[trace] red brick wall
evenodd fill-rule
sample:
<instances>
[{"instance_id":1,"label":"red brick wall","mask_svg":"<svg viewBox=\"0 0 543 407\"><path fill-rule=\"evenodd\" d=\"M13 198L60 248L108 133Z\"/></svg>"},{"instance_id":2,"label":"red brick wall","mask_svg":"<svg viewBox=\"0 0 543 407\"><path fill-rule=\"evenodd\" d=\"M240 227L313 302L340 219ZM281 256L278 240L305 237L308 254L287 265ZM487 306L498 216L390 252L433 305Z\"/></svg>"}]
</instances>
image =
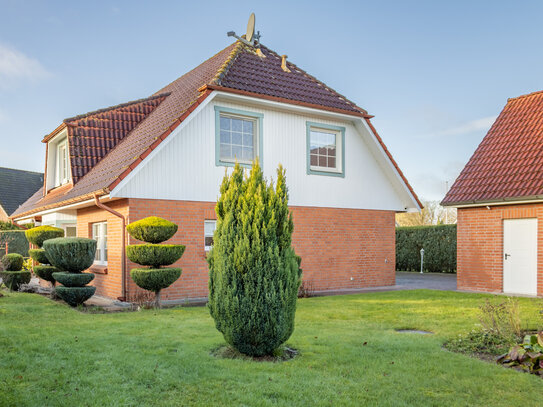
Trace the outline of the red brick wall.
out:
<instances>
[{"instance_id":1,"label":"red brick wall","mask_svg":"<svg viewBox=\"0 0 543 407\"><path fill-rule=\"evenodd\" d=\"M489 292L503 292L503 219L538 218L538 295L543 295L543 204L527 204L525 205L514 205L492 206L488 209L484 207L458 209L457 254L458 271L457 278L457 285L459 289Z\"/></svg>"},{"instance_id":2,"label":"red brick wall","mask_svg":"<svg viewBox=\"0 0 543 407\"><path fill-rule=\"evenodd\" d=\"M295 227L293 242L296 252L301 256L305 280L311 281L315 290L327 290L391 285L395 284L395 214L391 211L381 211L302 207L292 207ZM214 203L206 202L131 199L111 202L110 207L128 216L128 223L150 216L159 216L179 224L179 230L168 243L187 245L184 256L174 266L183 268L181 279L162 292L162 300L174 300L205 297L208 292L208 269L204 247L204 219L215 219ZM121 223L119 219L95 207L78 210L78 236L90 236L90 223L108 220L108 274L96 276L97 294L115 298L121 295L120 233ZM127 280L128 298L140 291L128 275ZM128 261L127 272L138 265ZM142 243L129 237L129 244Z\"/></svg>"},{"instance_id":3,"label":"red brick wall","mask_svg":"<svg viewBox=\"0 0 543 407\"><path fill-rule=\"evenodd\" d=\"M122 295L121 286L121 274L122 223L121 219L110 213L95 206L77 210L77 236L92 238L92 232L91 227L92 223L107 221L108 225L108 259L107 274L100 274L101 271L91 269L90 271L95 273L95 278L91 284L97 287L96 294L102 296L113 298L117 298ZM128 199L114 201L104 204L128 217Z\"/></svg>"}]
</instances>

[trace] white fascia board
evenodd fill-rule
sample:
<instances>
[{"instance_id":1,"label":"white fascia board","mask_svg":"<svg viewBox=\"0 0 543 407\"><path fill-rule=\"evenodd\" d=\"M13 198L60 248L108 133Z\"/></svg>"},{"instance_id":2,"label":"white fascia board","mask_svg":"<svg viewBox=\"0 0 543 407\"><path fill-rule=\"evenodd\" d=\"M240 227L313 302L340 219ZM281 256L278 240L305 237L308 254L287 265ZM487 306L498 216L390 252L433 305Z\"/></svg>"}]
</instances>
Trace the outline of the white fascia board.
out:
<instances>
[{"instance_id":1,"label":"white fascia board","mask_svg":"<svg viewBox=\"0 0 543 407\"><path fill-rule=\"evenodd\" d=\"M18 222L22 220L30 219L36 216L42 216L48 214L70 209L77 209L81 208L95 205L94 199L90 199L84 201L66 205L34 213L20 217L14 218L14 221ZM101 202L107 202L113 200L108 193L108 195L104 195L99 197Z\"/></svg>"},{"instance_id":2,"label":"white fascia board","mask_svg":"<svg viewBox=\"0 0 543 407\"><path fill-rule=\"evenodd\" d=\"M479 202L464 204L454 205L444 205L448 207L460 209L465 208L484 207L489 206L487 207L498 206L510 205L527 204L532 204L543 203L543 198L539 196L537 198L531 199L506 200L501 201L483 202Z\"/></svg>"},{"instance_id":3,"label":"white fascia board","mask_svg":"<svg viewBox=\"0 0 543 407\"><path fill-rule=\"evenodd\" d=\"M119 191L132 180L146 164L152 160L159 152L169 144L171 140L175 138L189 122L203 110L216 96L217 92L213 91L202 103L171 132L143 161L138 165L112 190L111 190L109 195L112 197L119 197Z\"/></svg>"}]
</instances>

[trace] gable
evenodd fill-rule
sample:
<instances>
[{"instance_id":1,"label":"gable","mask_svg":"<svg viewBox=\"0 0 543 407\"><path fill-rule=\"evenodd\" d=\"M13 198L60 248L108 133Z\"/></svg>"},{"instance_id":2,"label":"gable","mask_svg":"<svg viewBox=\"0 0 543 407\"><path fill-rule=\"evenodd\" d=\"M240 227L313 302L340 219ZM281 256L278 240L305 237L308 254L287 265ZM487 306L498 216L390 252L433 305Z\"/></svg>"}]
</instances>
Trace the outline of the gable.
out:
<instances>
[{"instance_id":1,"label":"gable","mask_svg":"<svg viewBox=\"0 0 543 407\"><path fill-rule=\"evenodd\" d=\"M442 205L456 205L534 199L543 199L543 92L537 92L508 100L504 108L464 168L443 200Z\"/></svg>"},{"instance_id":2,"label":"gable","mask_svg":"<svg viewBox=\"0 0 543 407\"><path fill-rule=\"evenodd\" d=\"M381 153L368 147L368 142L373 136L366 127L356 125L347 117L321 116L318 112L308 113L292 112L287 105L283 109L244 104L216 97L199 110L177 131L171 134L168 140L142 163L132 174L109 194L113 197L198 201L215 202L219 193L219 188L226 166L217 165L216 156L215 107L225 108L234 111L246 111L262 117L262 154L260 158L265 176L275 179L277 166L280 162L286 168L290 197L290 206L304 206L404 211L408 208L417 209L417 203L407 196L400 183L384 170ZM337 126L345 128L345 177L307 175L307 160L306 127L308 123L318 123L324 126Z\"/></svg>"}]
</instances>

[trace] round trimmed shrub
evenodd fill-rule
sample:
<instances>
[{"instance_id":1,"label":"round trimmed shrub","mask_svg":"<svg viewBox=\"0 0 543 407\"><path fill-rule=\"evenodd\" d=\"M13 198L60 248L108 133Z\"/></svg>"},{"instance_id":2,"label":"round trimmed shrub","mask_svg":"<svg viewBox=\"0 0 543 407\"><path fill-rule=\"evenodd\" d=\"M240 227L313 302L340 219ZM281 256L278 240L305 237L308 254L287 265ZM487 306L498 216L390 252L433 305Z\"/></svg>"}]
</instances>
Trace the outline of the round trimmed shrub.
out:
<instances>
[{"instance_id":1,"label":"round trimmed shrub","mask_svg":"<svg viewBox=\"0 0 543 407\"><path fill-rule=\"evenodd\" d=\"M93 286L75 287L70 287L58 286L56 289L56 294L63 300L71 306L74 307L85 302L87 300L93 296L97 288Z\"/></svg>"},{"instance_id":2,"label":"round trimmed shrub","mask_svg":"<svg viewBox=\"0 0 543 407\"><path fill-rule=\"evenodd\" d=\"M4 271L0 272L0 276L2 279L4 284L12 291L18 291L21 285L30 283L31 278L31 271Z\"/></svg>"},{"instance_id":3,"label":"round trimmed shrub","mask_svg":"<svg viewBox=\"0 0 543 407\"><path fill-rule=\"evenodd\" d=\"M30 229L25 230L25 235L28 241L41 249L45 241L50 239L64 237L64 230L60 228L45 225Z\"/></svg>"},{"instance_id":4,"label":"round trimmed shrub","mask_svg":"<svg viewBox=\"0 0 543 407\"><path fill-rule=\"evenodd\" d=\"M22 268L24 260L23 256L17 253L11 253L3 256L1 260L3 266L6 271L20 271Z\"/></svg>"},{"instance_id":5,"label":"round trimmed shrub","mask_svg":"<svg viewBox=\"0 0 543 407\"><path fill-rule=\"evenodd\" d=\"M92 281L95 277L95 275L91 273L77 273L59 272L55 272L51 275L55 280L61 284L66 287L80 287L84 286Z\"/></svg>"},{"instance_id":6,"label":"round trimmed shrub","mask_svg":"<svg viewBox=\"0 0 543 407\"><path fill-rule=\"evenodd\" d=\"M177 224L174 223L159 217L151 216L129 224L127 228L128 233L134 238L138 240L150 243L160 243L170 239L177 232L178 228Z\"/></svg>"},{"instance_id":7,"label":"round trimmed shrub","mask_svg":"<svg viewBox=\"0 0 543 407\"><path fill-rule=\"evenodd\" d=\"M50 261L52 265L62 270L75 273L78 273L89 268L94 263L97 242L92 239L76 237L58 238L47 240L42 244L45 250L46 256Z\"/></svg>"},{"instance_id":8,"label":"round trimmed shrub","mask_svg":"<svg viewBox=\"0 0 543 407\"><path fill-rule=\"evenodd\" d=\"M40 278L46 281L47 281L51 282L54 287L55 281L53 274L59 271L56 267L49 265L36 265L33 269L34 273Z\"/></svg>"},{"instance_id":9,"label":"round trimmed shrub","mask_svg":"<svg viewBox=\"0 0 543 407\"><path fill-rule=\"evenodd\" d=\"M49 264L49 260L47 258L45 254L45 250L43 249L29 249L29 255L32 259L41 264Z\"/></svg>"},{"instance_id":10,"label":"round trimmed shrub","mask_svg":"<svg viewBox=\"0 0 543 407\"><path fill-rule=\"evenodd\" d=\"M133 262L138 264L155 268L166 265L171 265L181 258L185 250L185 245L154 244L142 244L140 245L129 245L126 251L127 257Z\"/></svg>"},{"instance_id":11,"label":"round trimmed shrub","mask_svg":"<svg viewBox=\"0 0 543 407\"><path fill-rule=\"evenodd\" d=\"M155 269L139 268L135 268L130 271L131 277L138 286L144 289L158 293L163 289L168 287L176 281L180 276L182 272L182 268L161 268Z\"/></svg>"}]
</instances>

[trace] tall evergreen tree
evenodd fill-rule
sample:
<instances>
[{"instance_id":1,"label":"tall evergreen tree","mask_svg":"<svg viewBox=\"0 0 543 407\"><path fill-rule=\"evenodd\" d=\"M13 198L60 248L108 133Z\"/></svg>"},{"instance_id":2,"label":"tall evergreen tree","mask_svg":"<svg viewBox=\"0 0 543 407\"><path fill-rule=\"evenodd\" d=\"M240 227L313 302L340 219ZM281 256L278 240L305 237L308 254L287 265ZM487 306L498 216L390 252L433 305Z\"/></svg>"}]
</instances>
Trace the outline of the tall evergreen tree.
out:
<instances>
[{"instance_id":1,"label":"tall evergreen tree","mask_svg":"<svg viewBox=\"0 0 543 407\"><path fill-rule=\"evenodd\" d=\"M288 207L288 194L284 169L280 165L277 171L277 181L274 188L273 181L267 186L259 162L255 161L248 177L244 177L244 171L237 162L231 176L225 175L220 190L221 194L216 205L217 227L214 236L214 245L208 256L210 274L209 285L209 309L218 329L228 343L242 353L253 356L270 355L291 336L294 328L297 294L301 279L297 260L290 242L294 224Z\"/></svg>"}]
</instances>

